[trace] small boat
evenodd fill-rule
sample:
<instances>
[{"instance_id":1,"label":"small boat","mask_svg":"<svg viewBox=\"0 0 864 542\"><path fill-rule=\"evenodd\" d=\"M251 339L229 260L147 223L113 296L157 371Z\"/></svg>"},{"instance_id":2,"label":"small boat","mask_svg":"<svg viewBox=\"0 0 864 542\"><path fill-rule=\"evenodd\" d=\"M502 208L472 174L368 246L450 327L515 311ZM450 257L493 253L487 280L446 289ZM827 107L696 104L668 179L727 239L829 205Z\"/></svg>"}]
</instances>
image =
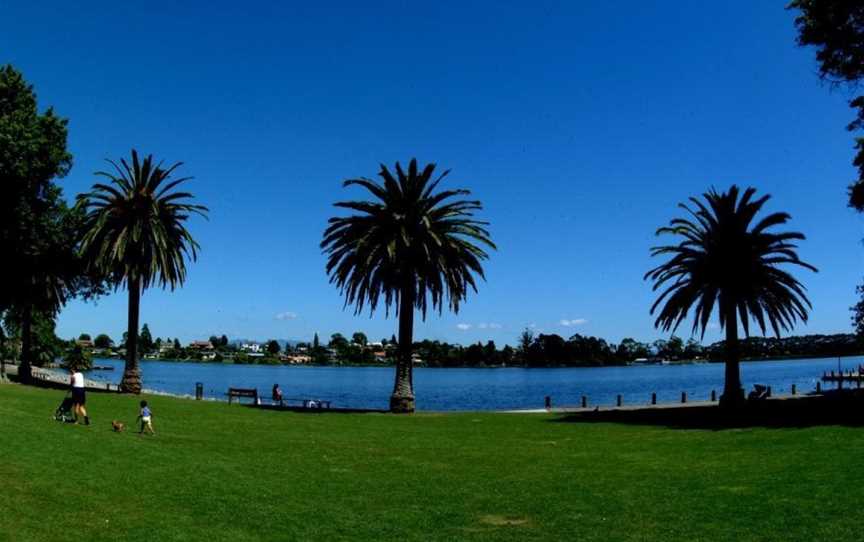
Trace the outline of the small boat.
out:
<instances>
[{"instance_id":1,"label":"small boat","mask_svg":"<svg viewBox=\"0 0 864 542\"><path fill-rule=\"evenodd\" d=\"M92 370L103 371L113 371L115 368L112 366L98 365L94 365Z\"/></svg>"}]
</instances>

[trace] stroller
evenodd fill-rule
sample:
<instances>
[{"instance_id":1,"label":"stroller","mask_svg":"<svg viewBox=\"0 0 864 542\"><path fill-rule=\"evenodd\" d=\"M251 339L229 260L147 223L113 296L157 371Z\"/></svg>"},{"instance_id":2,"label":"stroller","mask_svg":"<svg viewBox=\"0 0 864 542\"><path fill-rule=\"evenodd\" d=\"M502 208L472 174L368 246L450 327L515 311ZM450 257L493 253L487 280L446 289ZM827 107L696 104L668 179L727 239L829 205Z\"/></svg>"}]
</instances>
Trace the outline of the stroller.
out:
<instances>
[{"instance_id":1,"label":"stroller","mask_svg":"<svg viewBox=\"0 0 864 542\"><path fill-rule=\"evenodd\" d=\"M54 420L67 423L75 422L74 414L72 413L73 401L69 393L67 393L60 405L56 408L54 415Z\"/></svg>"}]
</instances>

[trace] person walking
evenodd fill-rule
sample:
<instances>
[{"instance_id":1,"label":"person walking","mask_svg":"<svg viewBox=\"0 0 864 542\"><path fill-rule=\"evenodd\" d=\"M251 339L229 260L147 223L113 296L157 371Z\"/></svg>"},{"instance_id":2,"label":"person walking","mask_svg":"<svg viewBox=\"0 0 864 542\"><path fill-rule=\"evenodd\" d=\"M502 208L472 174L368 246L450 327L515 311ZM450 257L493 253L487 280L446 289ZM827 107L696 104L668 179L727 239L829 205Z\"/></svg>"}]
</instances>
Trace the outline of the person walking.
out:
<instances>
[{"instance_id":1,"label":"person walking","mask_svg":"<svg viewBox=\"0 0 864 542\"><path fill-rule=\"evenodd\" d=\"M140 403L140 409L138 419L140 422L140 429L139 434L144 434L146 429L149 433L155 436L155 431L152 424L152 413L146 400L142 400Z\"/></svg>"},{"instance_id":2,"label":"person walking","mask_svg":"<svg viewBox=\"0 0 864 542\"><path fill-rule=\"evenodd\" d=\"M83 417L85 425L90 425L90 420L86 410L85 382L83 374L78 367L73 367L69 369L72 374L70 382L71 386L73 406L73 412L75 416L75 423L78 423L79 418Z\"/></svg>"},{"instance_id":3,"label":"person walking","mask_svg":"<svg viewBox=\"0 0 864 542\"><path fill-rule=\"evenodd\" d=\"M277 403L281 406L283 403L283 397L281 389L278 383L274 383L272 390L272 399L274 403Z\"/></svg>"}]
</instances>

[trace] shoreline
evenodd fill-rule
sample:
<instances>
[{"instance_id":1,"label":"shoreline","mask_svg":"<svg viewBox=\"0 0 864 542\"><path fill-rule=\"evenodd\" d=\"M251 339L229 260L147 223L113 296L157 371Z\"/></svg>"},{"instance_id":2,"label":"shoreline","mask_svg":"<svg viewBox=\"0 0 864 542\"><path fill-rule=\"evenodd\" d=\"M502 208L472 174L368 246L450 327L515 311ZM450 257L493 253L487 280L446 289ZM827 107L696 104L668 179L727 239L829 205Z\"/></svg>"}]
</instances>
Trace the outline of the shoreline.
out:
<instances>
[{"instance_id":1,"label":"shoreline","mask_svg":"<svg viewBox=\"0 0 864 542\"><path fill-rule=\"evenodd\" d=\"M553 370L538 378L546 384L539 388L516 390L506 397L479 401L466 399L457 394L444 400L433 396L422 412L465 412L552 413L588 412L598 408L604 411L680 406L710 405L714 382L699 375L715 373L696 369L693 378L682 376L692 371L675 365L663 366L684 378L680 391L665 387L650 389L651 373L667 373L665 369L654 366L643 366L643 371L629 373L617 371L610 367L594 367L605 371L580 372ZM148 395L195 400L194 384L203 375L205 381L212 381L201 398L206 401L228 403L227 391L230 386L257 387L263 406L271 405L267 386L261 383L271 375L277 380L287 379L307 383L299 385L297 397L319 399L336 399L342 408L382 408L386 394L378 388L379 379L390 373L390 369L365 372L364 378L376 378L373 388L356 390L356 385L346 383L337 389L331 389L327 384L332 378L343 379L333 370L266 371L259 368L216 369L187 365L175 368L167 364L142 369L151 377L144 382L143 393ZM819 377L811 368L818 363L820 373L834 363L834 358L815 358L810 362L797 358L785 361L795 377L774 379L775 366L766 367L758 372L752 381L773 387L775 397L781 397L796 387L802 396L812 392ZM89 391L100 393L117 393L122 363L111 361L116 370L109 372L92 371L86 374L85 383ZM68 373L60 368L34 368L35 385L62 390L68 389ZM435 371L439 376L431 376L432 382L445 383L452 377L458 381L484 379L482 372L470 371L449 373ZM617 385L581 388L580 381L603 381L607 371L613 371ZM502 372L500 378L507 382L527 378L533 383L537 379L527 376L531 371L516 371L508 375ZM562 377L574 386L561 388L549 382L558 382ZM545 397L550 397L554 406L549 410L542 408ZM579 406L579 394L591 404L586 409ZM10 376L17 376L17 365L8 364ZM652 405L648 399L655 391L660 402ZM647 370L648 386L639 385ZM683 404L675 398L686 393L687 401ZM148 387L148 381L161 389ZM636 382L633 388L627 386L630 381ZM752 363L754 370L760 364Z\"/></svg>"},{"instance_id":2,"label":"shoreline","mask_svg":"<svg viewBox=\"0 0 864 542\"><path fill-rule=\"evenodd\" d=\"M718 360L686 360L684 361L671 361L664 363L593 364L571 365L550 365L532 366L512 364L508 365L470 365L448 366L430 366L426 364L415 364L414 369L567 369L622 368L638 367L679 366L723 364ZM198 365L233 366L292 367L327 368L395 368L395 364L327 364L253 363L237 363L226 361L211 361L188 359L142 359L138 362L182 363ZM754 363L788 361L816 361L836 359L864 358L864 352L858 354L814 357L804 355L763 358L743 358L740 363ZM124 358L114 357L102 357L94 356L93 360L102 360L116 362L125 362Z\"/></svg>"},{"instance_id":3,"label":"shoreline","mask_svg":"<svg viewBox=\"0 0 864 542\"><path fill-rule=\"evenodd\" d=\"M719 406L719 401L697 400L684 403L678 402L666 402L654 404L646 403L617 406L613 405L596 405L587 407L571 406L567 405L549 408L540 408L481 410L417 410L416 414L451 414L455 415L466 414L508 414L531 415L543 414L552 415L571 415L590 416L594 414L614 415L618 413L623 414L657 413L679 411L683 409L703 409ZM336 407L329 409L309 408L276 404L267 398L259 404L247 403L238 403L238 405L263 410L310 413L379 413L388 414L387 410L345 407ZM811 400L837 394L836 390L826 390L821 393L810 392L801 394L778 394L763 400L758 404L777 404L783 402ZM182 394L143 388L141 395L165 397L182 400L196 401L195 395ZM41 369L42 375L51 378L48 382L59 384L58 374L54 371ZM84 379L88 391L105 392L104 387L92 385L100 383ZM228 404L228 399L204 396L200 401ZM860 395L860 393L850 389L849 393ZM14 369L17 376L17 365Z\"/></svg>"}]
</instances>

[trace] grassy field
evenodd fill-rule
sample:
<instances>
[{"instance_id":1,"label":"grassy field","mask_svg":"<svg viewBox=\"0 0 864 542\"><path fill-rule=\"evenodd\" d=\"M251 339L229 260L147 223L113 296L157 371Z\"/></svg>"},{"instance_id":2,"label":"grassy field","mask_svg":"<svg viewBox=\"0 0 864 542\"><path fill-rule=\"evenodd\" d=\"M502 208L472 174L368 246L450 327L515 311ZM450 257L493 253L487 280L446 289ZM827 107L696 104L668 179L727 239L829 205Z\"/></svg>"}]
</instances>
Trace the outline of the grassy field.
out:
<instances>
[{"instance_id":1,"label":"grassy field","mask_svg":"<svg viewBox=\"0 0 864 542\"><path fill-rule=\"evenodd\" d=\"M163 540L780 540L862 540L864 429L836 426L790 429L689 430L620 424L564 423L549 415L472 414L393 416L388 415L296 414L151 396L156 438L110 432L110 419L135 421L136 398L93 394L87 397L94 426L63 425L50 418L63 393L0 384L0 540Z\"/></svg>"}]
</instances>

